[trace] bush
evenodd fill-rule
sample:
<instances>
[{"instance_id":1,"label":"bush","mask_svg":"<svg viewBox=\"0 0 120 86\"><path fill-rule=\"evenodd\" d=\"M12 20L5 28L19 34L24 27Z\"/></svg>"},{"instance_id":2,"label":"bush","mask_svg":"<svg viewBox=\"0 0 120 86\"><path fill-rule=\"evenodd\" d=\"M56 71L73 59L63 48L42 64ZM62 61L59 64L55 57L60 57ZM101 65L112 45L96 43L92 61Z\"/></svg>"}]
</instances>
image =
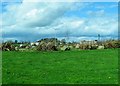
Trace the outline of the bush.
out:
<instances>
[{"instance_id":1,"label":"bush","mask_svg":"<svg viewBox=\"0 0 120 86\"><path fill-rule=\"evenodd\" d=\"M36 47L38 51L57 51L57 49L58 51L57 46L55 46L53 42L47 42L49 43L42 42Z\"/></svg>"},{"instance_id":2,"label":"bush","mask_svg":"<svg viewBox=\"0 0 120 86\"><path fill-rule=\"evenodd\" d=\"M96 45L92 45L90 49L93 50L97 49L99 47Z\"/></svg>"},{"instance_id":3,"label":"bush","mask_svg":"<svg viewBox=\"0 0 120 86\"><path fill-rule=\"evenodd\" d=\"M5 42L7 43L3 43L2 48L3 51L14 51L15 50L15 46L11 44L13 43L10 42Z\"/></svg>"},{"instance_id":4,"label":"bush","mask_svg":"<svg viewBox=\"0 0 120 86\"><path fill-rule=\"evenodd\" d=\"M105 44L105 49L112 48L120 48L120 42L118 41L109 41L105 42L104 46Z\"/></svg>"},{"instance_id":5,"label":"bush","mask_svg":"<svg viewBox=\"0 0 120 86\"><path fill-rule=\"evenodd\" d=\"M35 48L39 51L45 51L46 49L46 45L44 44L40 45L40 44Z\"/></svg>"},{"instance_id":6,"label":"bush","mask_svg":"<svg viewBox=\"0 0 120 86\"><path fill-rule=\"evenodd\" d=\"M60 50L65 51L69 51L70 49L70 47L66 45L65 45L61 47Z\"/></svg>"},{"instance_id":7,"label":"bush","mask_svg":"<svg viewBox=\"0 0 120 86\"><path fill-rule=\"evenodd\" d=\"M88 44L81 44L80 47L80 49L86 50L91 48L90 47Z\"/></svg>"},{"instance_id":8,"label":"bush","mask_svg":"<svg viewBox=\"0 0 120 86\"><path fill-rule=\"evenodd\" d=\"M46 46L47 48L47 50L52 51L57 51L57 46L54 46L56 45L52 42L48 42Z\"/></svg>"}]
</instances>

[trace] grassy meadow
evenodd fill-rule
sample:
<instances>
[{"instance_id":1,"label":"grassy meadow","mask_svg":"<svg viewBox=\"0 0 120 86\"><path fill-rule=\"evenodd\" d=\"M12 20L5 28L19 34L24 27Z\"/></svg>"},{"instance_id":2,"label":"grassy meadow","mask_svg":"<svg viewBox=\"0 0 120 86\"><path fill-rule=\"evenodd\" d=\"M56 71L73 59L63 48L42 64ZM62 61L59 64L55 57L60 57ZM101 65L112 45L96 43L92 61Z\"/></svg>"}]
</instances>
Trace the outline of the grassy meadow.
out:
<instances>
[{"instance_id":1,"label":"grassy meadow","mask_svg":"<svg viewBox=\"0 0 120 86\"><path fill-rule=\"evenodd\" d=\"M64 51L44 52L23 52L7 51L2 52L2 65L3 63L2 76L3 84L86 84L84 83L91 84L95 84L93 83L102 84L117 84L118 82L118 49L107 49L103 50L86 50Z\"/></svg>"}]
</instances>

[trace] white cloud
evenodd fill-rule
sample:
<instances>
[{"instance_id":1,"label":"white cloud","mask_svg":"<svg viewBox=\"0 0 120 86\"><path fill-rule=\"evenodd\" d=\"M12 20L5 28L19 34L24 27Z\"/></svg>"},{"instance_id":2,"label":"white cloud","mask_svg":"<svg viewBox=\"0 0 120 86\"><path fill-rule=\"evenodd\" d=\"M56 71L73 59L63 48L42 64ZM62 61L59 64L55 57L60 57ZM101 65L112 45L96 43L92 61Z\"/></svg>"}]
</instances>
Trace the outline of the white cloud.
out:
<instances>
[{"instance_id":1,"label":"white cloud","mask_svg":"<svg viewBox=\"0 0 120 86\"><path fill-rule=\"evenodd\" d=\"M102 10L95 11L95 12L91 10L86 13L91 16L91 15L94 16L92 15L97 16L105 16L105 12L102 8Z\"/></svg>"},{"instance_id":2,"label":"white cloud","mask_svg":"<svg viewBox=\"0 0 120 86\"><path fill-rule=\"evenodd\" d=\"M92 11L87 12L94 17L88 18L82 18L73 16L69 17L64 16L64 13L70 10L76 10L80 8L80 7L83 8L84 6L80 2L80 6L79 7L77 3L77 7L75 7L74 3L64 3L53 2L51 3L47 2L43 2L35 3L37 2L32 3L24 2L23 3L18 5L14 4L13 5L9 5L6 7L7 11L8 12L3 13L3 36L7 39L18 39L23 40L21 39L35 40L39 39L43 37L55 37L55 35L59 38L65 38L65 37L68 31L71 40L77 40L88 39L89 37L95 39L95 36L96 38L97 34L101 34L103 36L112 35L116 36L117 31L118 27L117 29L118 24L117 23L117 19L115 18L112 19L112 18L105 16L104 17L105 11L103 10L99 10L94 12ZM86 6L88 5L87 3Z\"/></svg>"}]
</instances>

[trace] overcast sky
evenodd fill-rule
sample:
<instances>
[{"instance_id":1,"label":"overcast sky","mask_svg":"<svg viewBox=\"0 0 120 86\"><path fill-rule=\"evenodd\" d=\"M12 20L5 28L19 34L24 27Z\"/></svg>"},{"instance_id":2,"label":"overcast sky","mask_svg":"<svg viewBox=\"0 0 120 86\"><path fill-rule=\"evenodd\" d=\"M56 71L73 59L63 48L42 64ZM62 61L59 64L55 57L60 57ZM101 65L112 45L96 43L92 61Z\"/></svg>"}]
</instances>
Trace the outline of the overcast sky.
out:
<instances>
[{"instance_id":1,"label":"overcast sky","mask_svg":"<svg viewBox=\"0 0 120 86\"><path fill-rule=\"evenodd\" d=\"M23 2L6 2L0 3L2 7L1 6L2 10L0 12L0 16L2 16L2 19L0 19L0 26L2 26L2 31L0 31L4 40L18 40L35 41L42 38L47 38L56 37L60 39L66 38L66 36L69 36L69 41L91 40L96 40L99 33L102 37L102 39L113 38L117 38L118 34L118 3L116 2L68 2L26 2L26 0L21 1Z\"/></svg>"}]
</instances>

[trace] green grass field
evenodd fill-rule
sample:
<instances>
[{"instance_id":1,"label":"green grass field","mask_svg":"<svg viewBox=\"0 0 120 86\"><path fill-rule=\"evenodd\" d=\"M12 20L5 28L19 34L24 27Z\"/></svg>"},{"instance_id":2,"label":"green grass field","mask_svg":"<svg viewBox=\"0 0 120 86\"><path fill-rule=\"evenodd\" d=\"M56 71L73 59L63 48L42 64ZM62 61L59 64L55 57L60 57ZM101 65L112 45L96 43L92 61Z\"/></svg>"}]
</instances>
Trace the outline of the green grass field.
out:
<instances>
[{"instance_id":1,"label":"green grass field","mask_svg":"<svg viewBox=\"0 0 120 86\"><path fill-rule=\"evenodd\" d=\"M2 56L3 70L3 77L2 75L3 84L24 84L22 83L29 84L72 84L76 83L81 84L87 83L88 84L95 84L93 83L102 84L117 84L118 82L118 50L116 49L109 49L107 50L93 50L73 51L69 51L61 52L63 51L51 52L12 52L14 51L8 52L3 52Z\"/></svg>"}]
</instances>

